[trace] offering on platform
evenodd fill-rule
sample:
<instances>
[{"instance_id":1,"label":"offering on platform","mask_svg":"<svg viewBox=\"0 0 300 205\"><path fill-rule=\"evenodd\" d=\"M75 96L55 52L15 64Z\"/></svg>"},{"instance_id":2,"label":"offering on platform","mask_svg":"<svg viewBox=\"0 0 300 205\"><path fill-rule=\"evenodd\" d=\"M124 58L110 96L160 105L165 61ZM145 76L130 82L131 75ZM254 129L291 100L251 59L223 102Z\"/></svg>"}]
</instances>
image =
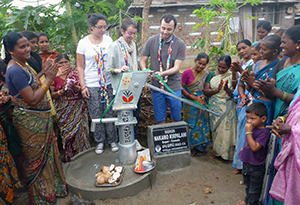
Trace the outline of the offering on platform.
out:
<instances>
[{"instance_id":1,"label":"offering on platform","mask_svg":"<svg viewBox=\"0 0 300 205\"><path fill-rule=\"evenodd\" d=\"M149 149L147 149L143 151L137 153L137 157L136 161L135 166L133 169L134 172L139 173L145 173L150 171L154 169L156 165L157 164L153 161L151 161Z\"/></svg>"},{"instance_id":2,"label":"offering on platform","mask_svg":"<svg viewBox=\"0 0 300 205\"><path fill-rule=\"evenodd\" d=\"M95 178L96 176L96 181L95 185L101 187L113 186L117 186L121 184L122 180L122 175L124 171L124 168L121 166L117 166L113 164L112 163L109 167L107 166L102 166L101 168L101 172L97 173L96 172Z\"/></svg>"}]
</instances>

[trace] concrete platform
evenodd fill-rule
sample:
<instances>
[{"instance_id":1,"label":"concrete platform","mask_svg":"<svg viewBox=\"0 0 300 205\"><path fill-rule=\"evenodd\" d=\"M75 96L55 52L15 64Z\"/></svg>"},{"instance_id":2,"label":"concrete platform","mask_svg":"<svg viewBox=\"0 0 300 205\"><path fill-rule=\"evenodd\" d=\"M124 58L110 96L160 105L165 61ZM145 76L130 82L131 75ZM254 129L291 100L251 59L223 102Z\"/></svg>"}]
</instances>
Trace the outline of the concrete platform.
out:
<instances>
[{"instance_id":1,"label":"concrete platform","mask_svg":"<svg viewBox=\"0 0 300 205\"><path fill-rule=\"evenodd\" d=\"M118 152L115 153L110 150L107 146L105 150L101 155L97 155L94 151L94 147L73 157L71 163L66 163L63 167L69 192L78 195L80 192L82 198L90 200L100 199L104 199L121 198L129 196L133 196L137 194L141 191L148 188L155 182L157 173L155 168L150 172L143 174L138 174L133 171L133 165L124 165L119 163L119 156ZM101 170L101 165L110 166L110 164L120 165L124 167L123 181L119 186L111 187L95 187L95 174Z\"/></svg>"}]
</instances>

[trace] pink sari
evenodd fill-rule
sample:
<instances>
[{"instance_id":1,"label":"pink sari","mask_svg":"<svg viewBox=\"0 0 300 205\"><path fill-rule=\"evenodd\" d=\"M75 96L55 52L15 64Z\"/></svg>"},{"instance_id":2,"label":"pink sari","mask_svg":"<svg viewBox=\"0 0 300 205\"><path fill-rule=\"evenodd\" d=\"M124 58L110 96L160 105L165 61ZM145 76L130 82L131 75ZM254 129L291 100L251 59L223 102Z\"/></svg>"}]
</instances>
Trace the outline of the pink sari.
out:
<instances>
[{"instance_id":1,"label":"pink sari","mask_svg":"<svg viewBox=\"0 0 300 205\"><path fill-rule=\"evenodd\" d=\"M275 176L271 189L269 193L275 200L280 201L284 201L284 205L294 205L300 203L300 111L299 113L300 105L300 97L299 96L295 102L292 105L289 110L289 115L286 123L291 126L291 134L285 134L282 139L282 149L276 159L274 165L278 171Z\"/></svg>"}]
</instances>

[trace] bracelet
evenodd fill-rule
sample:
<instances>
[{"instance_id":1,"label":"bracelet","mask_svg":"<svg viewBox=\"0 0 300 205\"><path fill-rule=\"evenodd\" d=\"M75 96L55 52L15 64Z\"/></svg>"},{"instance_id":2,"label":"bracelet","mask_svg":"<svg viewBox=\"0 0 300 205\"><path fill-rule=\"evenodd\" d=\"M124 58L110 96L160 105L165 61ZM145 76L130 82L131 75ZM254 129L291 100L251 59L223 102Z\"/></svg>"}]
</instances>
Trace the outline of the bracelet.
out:
<instances>
[{"instance_id":1,"label":"bracelet","mask_svg":"<svg viewBox=\"0 0 300 205\"><path fill-rule=\"evenodd\" d=\"M241 94L240 97L241 100L245 95L246 94Z\"/></svg>"},{"instance_id":2,"label":"bracelet","mask_svg":"<svg viewBox=\"0 0 300 205\"><path fill-rule=\"evenodd\" d=\"M252 132L246 132L246 135L251 134L252 136Z\"/></svg>"},{"instance_id":3,"label":"bracelet","mask_svg":"<svg viewBox=\"0 0 300 205\"><path fill-rule=\"evenodd\" d=\"M232 82L237 82L237 79L235 80L232 79Z\"/></svg>"},{"instance_id":4,"label":"bracelet","mask_svg":"<svg viewBox=\"0 0 300 205\"><path fill-rule=\"evenodd\" d=\"M282 120L283 124L284 123L286 122L286 118L283 116L279 116L278 119Z\"/></svg>"},{"instance_id":5,"label":"bracelet","mask_svg":"<svg viewBox=\"0 0 300 205\"><path fill-rule=\"evenodd\" d=\"M85 87L81 88L81 92L82 91L88 87L84 86Z\"/></svg>"},{"instance_id":6,"label":"bracelet","mask_svg":"<svg viewBox=\"0 0 300 205\"><path fill-rule=\"evenodd\" d=\"M281 99L283 102L287 97L287 92L283 92L283 95Z\"/></svg>"},{"instance_id":7,"label":"bracelet","mask_svg":"<svg viewBox=\"0 0 300 205\"><path fill-rule=\"evenodd\" d=\"M60 97L63 93L64 92L60 92L63 90L58 90L57 92Z\"/></svg>"},{"instance_id":8,"label":"bracelet","mask_svg":"<svg viewBox=\"0 0 300 205\"><path fill-rule=\"evenodd\" d=\"M116 69L112 68L111 67L110 71L113 76L115 74L114 70Z\"/></svg>"},{"instance_id":9,"label":"bracelet","mask_svg":"<svg viewBox=\"0 0 300 205\"><path fill-rule=\"evenodd\" d=\"M42 82L40 88L42 88L42 89L46 91L44 92L47 92L49 88L49 86Z\"/></svg>"}]
</instances>

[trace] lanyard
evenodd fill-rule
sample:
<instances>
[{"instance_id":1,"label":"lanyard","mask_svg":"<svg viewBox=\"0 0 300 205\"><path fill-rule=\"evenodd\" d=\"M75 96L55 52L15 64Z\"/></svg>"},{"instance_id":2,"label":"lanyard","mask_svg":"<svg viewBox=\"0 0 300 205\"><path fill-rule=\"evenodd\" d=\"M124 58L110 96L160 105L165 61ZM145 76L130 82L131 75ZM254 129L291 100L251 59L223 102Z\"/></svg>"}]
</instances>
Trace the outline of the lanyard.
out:
<instances>
[{"instance_id":1,"label":"lanyard","mask_svg":"<svg viewBox=\"0 0 300 205\"><path fill-rule=\"evenodd\" d=\"M118 41L120 45L121 50L124 58L125 64L125 65L129 67L130 70L130 66L128 58L128 52L126 52L126 49L124 45L121 41Z\"/></svg>"},{"instance_id":2,"label":"lanyard","mask_svg":"<svg viewBox=\"0 0 300 205\"><path fill-rule=\"evenodd\" d=\"M99 49L99 53L94 47L94 49L96 53L95 57L96 63L99 79L99 84L101 93L100 94L103 99L102 98L101 103L105 103L105 101L108 105L108 97L107 90L106 79L104 65L104 61L103 52L102 48Z\"/></svg>"},{"instance_id":3,"label":"lanyard","mask_svg":"<svg viewBox=\"0 0 300 205\"><path fill-rule=\"evenodd\" d=\"M160 68L160 72L163 72L163 67L162 56L161 51L162 53L163 40L161 34L159 40L158 55L158 59ZM174 44L173 36L172 36L170 44L168 49L168 53L167 64L165 69L167 70L170 69L171 63L171 57L173 42ZM169 76L164 76L163 79L165 83L167 83L168 77ZM160 80L161 89L164 89L164 86L162 82Z\"/></svg>"}]
</instances>

